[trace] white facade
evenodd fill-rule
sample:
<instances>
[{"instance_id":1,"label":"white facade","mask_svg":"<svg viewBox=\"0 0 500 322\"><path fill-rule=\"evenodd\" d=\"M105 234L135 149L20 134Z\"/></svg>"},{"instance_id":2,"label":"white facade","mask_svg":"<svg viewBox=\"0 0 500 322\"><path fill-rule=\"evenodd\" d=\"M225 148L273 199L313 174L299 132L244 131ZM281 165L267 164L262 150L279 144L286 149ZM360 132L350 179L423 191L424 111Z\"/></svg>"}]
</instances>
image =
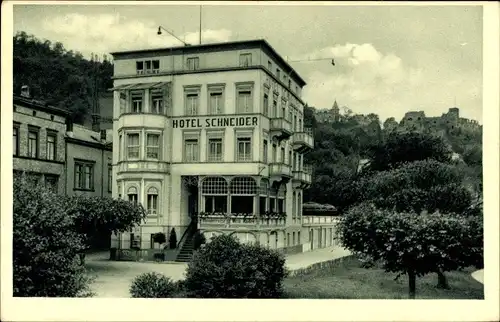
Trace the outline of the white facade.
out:
<instances>
[{"instance_id":1,"label":"white facade","mask_svg":"<svg viewBox=\"0 0 500 322\"><path fill-rule=\"evenodd\" d=\"M184 47L154 51L114 53L115 78L114 82L113 167L113 197L124 198L142 203L149 213L146 222L131 233L125 233L113 238L112 247L127 249L131 247L130 239L140 237L140 249L152 248L151 234L163 231L167 236L174 227L179 240L191 222L192 214L196 213L198 227L208 237L222 233L236 233L240 241L258 241L273 248L300 247L307 242L307 229L302 232L302 189L311 183L311 174L303 162L303 154L313 147L312 135L303 125L304 104L300 96L304 82L274 51L265 41L244 42Z\"/></svg>"}]
</instances>

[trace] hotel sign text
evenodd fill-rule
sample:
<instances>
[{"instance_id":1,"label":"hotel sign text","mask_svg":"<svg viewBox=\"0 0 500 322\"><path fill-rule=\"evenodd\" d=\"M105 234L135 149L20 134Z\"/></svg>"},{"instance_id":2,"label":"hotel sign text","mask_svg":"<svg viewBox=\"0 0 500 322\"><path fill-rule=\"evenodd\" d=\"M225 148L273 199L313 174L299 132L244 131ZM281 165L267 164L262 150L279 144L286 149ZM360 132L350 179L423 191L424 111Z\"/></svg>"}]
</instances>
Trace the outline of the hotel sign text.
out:
<instances>
[{"instance_id":1,"label":"hotel sign text","mask_svg":"<svg viewBox=\"0 0 500 322\"><path fill-rule=\"evenodd\" d=\"M221 127L226 127L249 126L257 126L258 122L258 117L254 116L249 116L245 117L231 117L199 118L177 119L172 120L172 128L198 128Z\"/></svg>"}]
</instances>

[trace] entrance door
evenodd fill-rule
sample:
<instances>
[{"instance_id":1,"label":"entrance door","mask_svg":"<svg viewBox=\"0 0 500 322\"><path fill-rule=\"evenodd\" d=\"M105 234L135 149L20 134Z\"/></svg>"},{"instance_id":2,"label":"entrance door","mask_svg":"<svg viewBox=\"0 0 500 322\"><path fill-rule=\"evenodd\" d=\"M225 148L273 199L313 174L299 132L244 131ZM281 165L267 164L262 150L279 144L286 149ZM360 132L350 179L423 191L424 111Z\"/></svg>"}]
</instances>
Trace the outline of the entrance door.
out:
<instances>
[{"instance_id":1,"label":"entrance door","mask_svg":"<svg viewBox=\"0 0 500 322\"><path fill-rule=\"evenodd\" d=\"M189 196L188 197L188 213L191 219L192 217L193 219L193 214L197 213L198 211L198 187L194 186L190 186L188 189Z\"/></svg>"}]
</instances>

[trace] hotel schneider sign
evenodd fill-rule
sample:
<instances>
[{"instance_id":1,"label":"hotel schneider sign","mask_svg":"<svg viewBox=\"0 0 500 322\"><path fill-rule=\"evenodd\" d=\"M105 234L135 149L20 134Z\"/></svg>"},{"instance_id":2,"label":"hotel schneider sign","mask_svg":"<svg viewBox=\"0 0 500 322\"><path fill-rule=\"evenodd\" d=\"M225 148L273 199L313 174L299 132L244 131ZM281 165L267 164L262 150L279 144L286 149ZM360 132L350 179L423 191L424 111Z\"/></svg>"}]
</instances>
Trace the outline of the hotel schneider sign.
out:
<instances>
[{"instance_id":1,"label":"hotel schneider sign","mask_svg":"<svg viewBox=\"0 0 500 322\"><path fill-rule=\"evenodd\" d=\"M236 116L234 117L214 117L196 118L174 119L172 121L172 128L206 128L229 127L236 127L257 126L258 122L258 116Z\"/></svg>"}]
</instances>

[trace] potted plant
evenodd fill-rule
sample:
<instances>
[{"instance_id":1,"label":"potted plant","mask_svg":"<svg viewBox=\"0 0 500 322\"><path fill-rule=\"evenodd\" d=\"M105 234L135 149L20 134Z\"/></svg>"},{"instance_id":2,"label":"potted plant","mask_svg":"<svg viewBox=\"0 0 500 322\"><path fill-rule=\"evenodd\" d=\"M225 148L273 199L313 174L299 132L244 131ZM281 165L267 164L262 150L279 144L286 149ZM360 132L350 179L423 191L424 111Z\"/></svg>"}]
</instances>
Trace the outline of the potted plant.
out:
<instances>
[{"instance_id":1,"label":"potted plant","mask_svg":"<svg viewBox=\"0 0 500 322\"><path fill-rule=\"evenodd\" d=\"M158 232L153 235L153 242L159 244L159 248L161 248L161 245L165 243L166 241L166 237L164 233L162 232Z\"/></svg>"}]
</instances>

